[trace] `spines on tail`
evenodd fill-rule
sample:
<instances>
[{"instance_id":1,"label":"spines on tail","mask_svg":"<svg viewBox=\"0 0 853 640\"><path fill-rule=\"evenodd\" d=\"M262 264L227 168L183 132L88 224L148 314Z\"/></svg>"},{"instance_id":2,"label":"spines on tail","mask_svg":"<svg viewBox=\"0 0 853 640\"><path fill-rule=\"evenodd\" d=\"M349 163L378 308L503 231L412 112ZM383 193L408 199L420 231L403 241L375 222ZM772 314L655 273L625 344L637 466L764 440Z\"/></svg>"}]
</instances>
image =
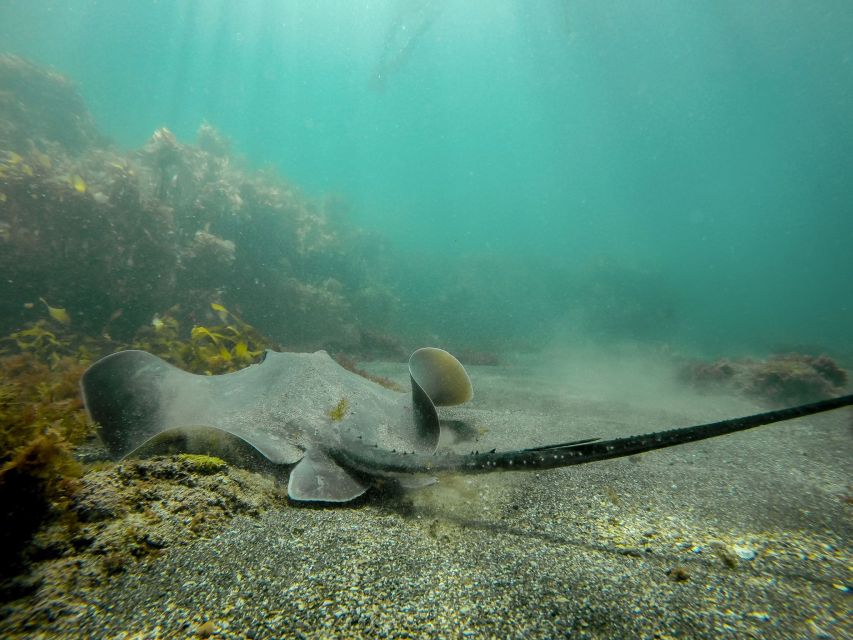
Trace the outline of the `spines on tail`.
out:
<instances>
[{"instance_id":1,"label":"spines on tail","mask_svg":"<svg viewBox=\"0 0 853 640\"><path fill-rule=\"evenodd\" d=\"M453 472L468 473L480 473L498 470L527 470L556 468L627 456L733 433L756 427L815 414L853 405L853 394L813 403L711 423L604 441L591 439L514 451L461 454L433 455L389 451L366 445L352 446L347 449L331 451L330 455L341 465L373 475L388 475Z\"/></svg>"}]
</instances>

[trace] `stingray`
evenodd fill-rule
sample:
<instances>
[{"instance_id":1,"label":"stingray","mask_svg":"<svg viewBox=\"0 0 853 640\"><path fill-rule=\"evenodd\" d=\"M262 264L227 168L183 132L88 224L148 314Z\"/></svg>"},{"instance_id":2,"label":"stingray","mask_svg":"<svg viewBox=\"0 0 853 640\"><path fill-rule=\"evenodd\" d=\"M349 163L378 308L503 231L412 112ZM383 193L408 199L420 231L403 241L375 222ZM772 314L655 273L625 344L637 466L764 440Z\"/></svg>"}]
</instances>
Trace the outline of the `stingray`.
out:
<instances>
[{"instance_id":1,"label":"stingray","mask_svg":"<svg viewBox=\"0 0 853 640\"><path fill-rule=\"evenodd\" d=\"M135 350L117 352L94 363L83 375L81 384L85 408L110 456L117 459L167 451L212 452L240 465L253 460L289 470L288 496L297 502L348 502L362 495L372 485L390 480L408 488L430 484L438 474L551 469L627 456L731 433L852 405L853 395L728 420L609 440L585 439L519 450L437 454L441 423L436 406L460 405L473 397L473 389L465 368L450 353L434 347L416 350L409 359L411 394L393 391L341 367L326 352L288 353L266 351L261 362L233 373L208 376L188 373L147 352Z\"/></svg>"}]
</instances>

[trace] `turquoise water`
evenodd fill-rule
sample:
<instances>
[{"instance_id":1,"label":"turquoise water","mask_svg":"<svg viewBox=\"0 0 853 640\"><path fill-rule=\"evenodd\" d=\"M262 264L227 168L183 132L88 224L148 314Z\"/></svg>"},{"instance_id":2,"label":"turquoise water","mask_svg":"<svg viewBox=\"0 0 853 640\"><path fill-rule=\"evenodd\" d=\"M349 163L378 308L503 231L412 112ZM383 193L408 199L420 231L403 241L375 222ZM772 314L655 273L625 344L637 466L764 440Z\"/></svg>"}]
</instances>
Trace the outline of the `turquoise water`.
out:
<instances>
[{"instance_id":1,"label":"turquoise water","mask_svg":"<svg viewBox=\"0 0 853 640\"><path fill-rule=\"evenodd\" d=\"M311 194L340 196L356 224L388 239L401 302L400 322L444 338L492 343L581 339L650 341L718 352L783 350L801 345L846 354L853 352L853 43L853 5L848 0L652 1L393 0L362 2L245 0L241 2L18 2L0 2L0 49L49 65L75 80L102 130L124 147L136 148L162 125L189 141L203 119L214 123L255 166L272 165Z\"/></svg>"}]
</instances>

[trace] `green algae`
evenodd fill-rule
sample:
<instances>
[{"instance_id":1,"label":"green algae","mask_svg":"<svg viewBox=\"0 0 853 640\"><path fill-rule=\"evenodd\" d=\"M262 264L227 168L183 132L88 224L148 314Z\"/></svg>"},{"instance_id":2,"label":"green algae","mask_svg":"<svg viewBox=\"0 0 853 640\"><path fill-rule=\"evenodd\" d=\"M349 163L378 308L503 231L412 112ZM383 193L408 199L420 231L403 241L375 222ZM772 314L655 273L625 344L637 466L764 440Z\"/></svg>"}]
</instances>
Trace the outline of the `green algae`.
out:
<instances>
[{"instance_id":1,"label":"green algae","mask_svg":"<svg viewBox=\"0 0 853 640\"><path fill-rule=\"evenodd\" d=\"M204 475L210 475L227 470L228 465L225 461L218 457L200 454L195 454L183 453L176 456L178 460L189 464L192 472Z\"/></svg>"},{"instance_id":2,"label":"green algae","mask_svg":"<svg viewBox=\"0 0 853 640\"><path fill-rule=\"evenodd\" d=\"M349 404L347 398L341 398L337 404L333 408L329 410L328 415L332 422L339 422L344 418L348 410Z\"/></svg>"}]
</instances>

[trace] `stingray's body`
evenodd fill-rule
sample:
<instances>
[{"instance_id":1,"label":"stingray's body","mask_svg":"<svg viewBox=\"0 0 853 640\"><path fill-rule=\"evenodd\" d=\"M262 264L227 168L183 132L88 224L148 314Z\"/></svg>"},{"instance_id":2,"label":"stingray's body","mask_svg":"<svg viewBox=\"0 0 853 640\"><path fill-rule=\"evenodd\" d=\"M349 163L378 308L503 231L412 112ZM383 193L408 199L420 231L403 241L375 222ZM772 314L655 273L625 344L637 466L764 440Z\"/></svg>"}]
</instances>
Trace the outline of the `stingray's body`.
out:
<instances>
[{"instance_id":1,"label":"stingray's body","mask_svg":"<svg viewBox=\"0 0 853 640\"><path fill-rule=\"evenodd\" d=\"M362 473L340 467L329 454L352 449L365 442L388 451L433 453L441 433L435 403L447 404L463 402L471 397L471 384L462 366L449 354L439 349L425 349L415 353L410 363L413 378L411 395L391 390L342 368L326 352L306 353L266 352L262 362L233 373L215 376L194 375L177 368L145 351L124 351L107 357L94 364L82 377L84 404L111 456L118 458L171 446L195 451L211 449L228 457L259 456L276 465L296 465L290 474L289 494L295 500L345 502L362 494L369 486ZM417 484L423 481L410 473L392 474L404 483Z\"/></svg>"},{"instance_id":2,"label":"stingray's body","mask_svg":"<svg viewBox=\"0 0 853 640\"><path fill-rule=\"evenodd\" d=\"M853 395L802 406L720 422L607 441L587 440L505 452L435 455L441 429L436 406L465 403L472 395L471 383L462 365L446 351L429 348L416 351L409 360L412 394L392 391L342 368L323 351L310 354L267 352L262 362L231 374L208 376L189 374L144 351L123 351L96 362L82 377L84 403L109 453L116 459L166 446L193 451L211 450L234 459L253 456L277 465L292 466L287 490L292 499L302 501L345 502L362 495L377 478L394 480L408 487L431 481L431 474L443 472L475 473L497 470L527 470L560 467L629 455L724 434L853 404Z\"/></svg>"}]
</instances>

